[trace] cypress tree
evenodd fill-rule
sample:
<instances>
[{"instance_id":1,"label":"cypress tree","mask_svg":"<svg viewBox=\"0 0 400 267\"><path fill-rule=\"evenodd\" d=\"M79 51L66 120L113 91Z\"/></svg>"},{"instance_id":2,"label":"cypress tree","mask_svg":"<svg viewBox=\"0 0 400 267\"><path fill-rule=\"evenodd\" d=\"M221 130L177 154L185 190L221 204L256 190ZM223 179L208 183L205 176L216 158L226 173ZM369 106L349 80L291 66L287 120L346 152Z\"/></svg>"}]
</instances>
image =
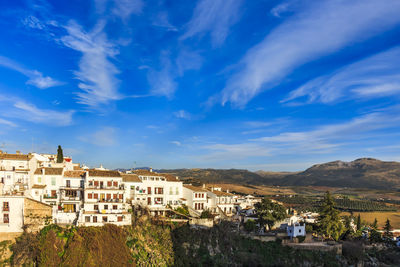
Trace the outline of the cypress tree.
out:
<instances>
[{"instance_id":1,"label":"cypress tree","mask_svg":"<svg viewBox=\"0 0 400 267\"><path fill-rule=\"evenodd\" d=\"M345 231L345 228L339 215L340 211L334 208L335 204L334 200L329 191L327 191L321 208L320 215L318 221L318 225L321 233L328 238L332 238L337 241L340 237Z\"/></svg>"},{"instance_id":2,"label":"cypress tree","mask_svg":"<svg viewBox=\"0 0 400 267\"><path fill-rule=\"evenodd\" d=\"M63 163L64 159L63 155L63 151L60 145L59 144L57 151L57 163Z\"/></svg>"},{"instance_id":3,"label":"cypress tree","mask_svg":"<svg viewBox=\"0 0 400 267\"><path fill-rule=\"evenodd\" d=\"M383 229L384 231L383 236L387 239L391 239L389 240L393 239L393 233L390 231L393 229L390 223L390 221L388 218Z\"/></svg>"},{"instance_id":4,"label":"cypress tree","mask_svg":"<svg viewBox=\"0 0 400 267\"><path fill-rule=\"evenodd\" d=\"M357 231L361 230L361 218L360 213L357 217L356 226Z\"/></svg>"}]
</instances>

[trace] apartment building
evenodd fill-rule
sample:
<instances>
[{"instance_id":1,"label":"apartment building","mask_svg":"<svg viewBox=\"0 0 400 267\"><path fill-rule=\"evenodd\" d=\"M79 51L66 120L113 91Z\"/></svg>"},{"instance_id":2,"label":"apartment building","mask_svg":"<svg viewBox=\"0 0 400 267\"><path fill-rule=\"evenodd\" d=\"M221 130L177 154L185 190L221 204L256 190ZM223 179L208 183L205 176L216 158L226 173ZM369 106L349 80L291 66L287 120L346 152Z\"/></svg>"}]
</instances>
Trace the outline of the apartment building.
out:
<instances>
[{"instance_id":1,"label":"apartment building","mask_svg":"<svg viewBox=\"0 0 400 267\"><path fill-rule=\"evenodd\" d=\"M78 225L93 226L99 226L105 223L111 223L119 225L126 225L131 223L131 215L128 211L128 206L125 202L125 196L124 187L121 175L118 171L100 170L91 169L87 171L84 186L84 201L83 208L80 213L78 221Z\"/></svg>"},{"instance_id":2,"label":"apartment building","mask_svg":"<svg viewBox=\"0 0 400 267\"><path fill-rule=\"evenodd\" d=\"M19 194L24 194L25 191L28 190L29 184L29 162L31 158L31 155L26 155L22 154L18 151L14 154L10 154L0 151L0 186L1 194L7 194L9 195L18 193Z\"/></svg>"},{"instance_id":3,"label":"apartment building","mask_svg":"<svg viewBox=\"0 0 400 267\"><path fill-rule=\"evenodd\" d=\"M209 191L207 193L209 201L209 207L213 213L217 213L222 212L226 215L231 217L234 213L235 209L236 196L233 194L229 193L229 191L223 192L221 187L211 187Z\"/></svg>"},{"instance_id":4,"label":"apartment building","mask_svg":"<svg viewBox=\"0 0 400 267\"><path fill-rule=\"evenodd\" d=\"M40 201L50 205L55 206L60 202L60 196L59 189L63 183L63 176L64 168L58 168L42 167L35 170L33 177L33 181L34 183L32 187L31 194L32 198L38 201Z\"/></svg>"},{"instance_id":5,"label":"apartment building","mask_svg":"<svg viewBox=\"0 0 400 267\"><path fill-rule=\"evenodd\" d=\"M193 213L199 213L195 215L197 215L201 213L203 211L209 208L207 193L208 192L205 188L188 185L184 184L186 185L183 185L183 198L185 198L190 211L191 210L195 212Z\"/></svg>"}]
</instances>

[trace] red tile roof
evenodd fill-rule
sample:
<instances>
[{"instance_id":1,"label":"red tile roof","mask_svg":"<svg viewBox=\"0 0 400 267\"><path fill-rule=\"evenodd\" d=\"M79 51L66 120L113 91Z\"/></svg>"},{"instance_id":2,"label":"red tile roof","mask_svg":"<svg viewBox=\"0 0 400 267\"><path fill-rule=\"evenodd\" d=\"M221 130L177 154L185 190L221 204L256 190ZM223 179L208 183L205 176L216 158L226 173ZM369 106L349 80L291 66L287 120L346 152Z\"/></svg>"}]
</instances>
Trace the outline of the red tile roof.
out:
<instances>
[{"instance_id":1,"label":"red tile roof","mask_svg":"<svg viewBox=\"0 0 400 267\"><path fill-rule=\"evenodd\" d=\"M203 188L199 187L197 187L190 185L183 185L183 187L184 187L191 190L195 192L207 192L207 190Z\"/></svg>"},{"instance_id":2,"label":"red tile roof","mask_svg":"<svg viewBox=\"0 0 400 267\"><path fill-rule=\"evenodd\" d=\"M37 175L43 175L41 174L48 175L62 175L63 171L63 168L50 168L44 167L46 168L39 168L35 170L34 174Z\"/></svg>"},{"instance_id":3,"label":"red tile roof","mask_svg":"<svg viewBox=\"0 0 400 267\"><path fill-rule=\"evenodd\" d=\"M121 174L122 178L124 182L142 182L140 178L139 179L138 175L134 174Z\"/></svg>"},{"instance_id":4,"label":"red tile roof","mask_svg":"<svg viewBox=\"0 0 400 267\"><path fill-rule=\"evenodd\" d=\"M72 171L65 171L64 173L64 177L79 178L83 176L84 174L85 176L85 171L79 170L76 170Z\"/></svg>"},{"instance_id":5,"label":"red tile roof","mask_svg":"<svg viewBox=\"0 0 400 267\"><path fill-rule=\"evenodd\" d=\"M89 172L89 176L100 177L121 177L120 173L118 171L102 170L96 170L92 169L87 172Z\"/></svg>"}]
</instances>

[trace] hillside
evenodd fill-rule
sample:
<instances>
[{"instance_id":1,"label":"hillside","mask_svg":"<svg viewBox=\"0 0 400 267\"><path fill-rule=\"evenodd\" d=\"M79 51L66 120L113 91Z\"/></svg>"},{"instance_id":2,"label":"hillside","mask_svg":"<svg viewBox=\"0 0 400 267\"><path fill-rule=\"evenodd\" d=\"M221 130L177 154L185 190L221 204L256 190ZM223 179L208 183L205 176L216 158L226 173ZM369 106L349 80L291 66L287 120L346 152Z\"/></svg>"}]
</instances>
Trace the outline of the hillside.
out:
<instances>
[{"instance_id":1,"label":"hillside","mask_svg":"<svg viewBox=\"0 0 400 267\"><path fill-rule=\"evenodd\" d=\"M292 186L319 186L342 187L362 188L381 189L400 189L400 163L396 162L386 162L370 158L362 158L349 162L339 161L335 161L322 164L317 164L302 172L277 177L265 176L264 182L271 185Z\"/></svg>"},{"instance_id":2,"label":"hillside","mask_svg":"<svg viewBox=\"0 0 400 267\"><path fill-rule=\"evenodd\" d=\"M226 183L245 184L260 185L264 183L265 178L254 172L251 172L247 170L235 169L175 169L171 170L159 170L159 172L170 173L177 176L182 180L189 183Z\"/></svg>"},{"instance_id":3,"label":"hillside","mask_svg":"<svg viewBox=\"0 0 400 267\"><path fill-rule=\"evenodd\" d=\"M159 170L159 171L173 174L180 177L184 182L197 183L227 183L236 184L259 185L299 186L318 186L341 187L360 188L383 189L400 189L400 162L387 162L369 158L362 158L350 162L336 161L315 165L302 172L274 172L262 171L252 172L247 170L235 169L185 169Z\"/></svg>"}]
</instances>

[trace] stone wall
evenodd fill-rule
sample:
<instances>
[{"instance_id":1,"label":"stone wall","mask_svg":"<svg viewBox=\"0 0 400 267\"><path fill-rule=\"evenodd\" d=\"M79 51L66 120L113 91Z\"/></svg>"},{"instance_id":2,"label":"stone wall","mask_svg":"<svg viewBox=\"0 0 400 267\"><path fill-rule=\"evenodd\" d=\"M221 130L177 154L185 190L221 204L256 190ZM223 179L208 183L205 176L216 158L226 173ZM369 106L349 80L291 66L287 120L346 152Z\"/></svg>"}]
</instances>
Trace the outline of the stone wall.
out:
<instances>
[{"instance_id":1,"label":"stone wall","mask_svg":"<svg viewBox=\"0 0 400 267\"><path fill-rule=\"evenodd\" d=\"M53 223L52 214L52 206L48 205L32 199L26 197L24 204L24 225L27 231L31 231L34 232L38 231L42 228L47 224Z\"/></svg>"}]
</instances>

